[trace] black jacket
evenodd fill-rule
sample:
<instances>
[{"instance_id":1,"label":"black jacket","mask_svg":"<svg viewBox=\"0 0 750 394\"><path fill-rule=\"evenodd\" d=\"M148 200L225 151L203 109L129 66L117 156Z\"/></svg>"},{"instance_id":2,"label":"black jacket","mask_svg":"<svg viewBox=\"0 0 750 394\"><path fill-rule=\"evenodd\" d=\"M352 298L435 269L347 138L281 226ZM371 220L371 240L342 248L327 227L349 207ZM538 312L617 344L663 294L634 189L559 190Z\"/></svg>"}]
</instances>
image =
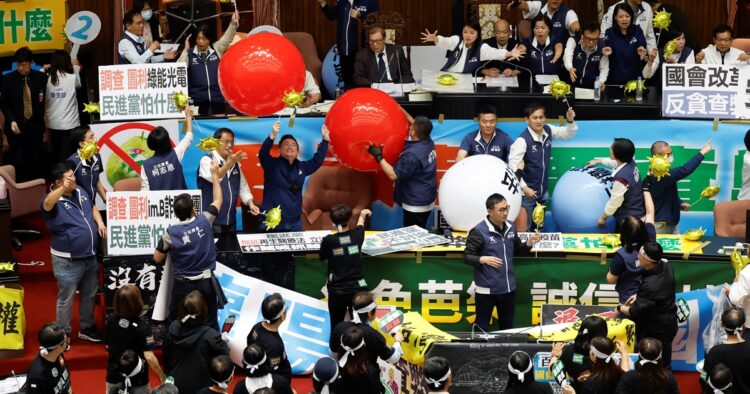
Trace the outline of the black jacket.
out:
<instances>
[{"instance_id":1,"label":"black jacket","mask_svg":"<svg viewBox=\"0 0 750 394\"><path fill-rule=\"evenodd\" d=\"M641 284L638 290L636 300L629 310L630 317L636 324L636 335L638 340L649 337L671 342L677 332L677 312L675 302L675 293L676 289L674 275L670 263L660 262L652 269L643 271Z\"/></svg>"},{"instance_id":2,"label":"black jacket","mask_svg":"<svg viewBox=\"0 0 750 394\"><path fill-rule=\"evenodd\" d=\"M180 393L194 394L200 389L208 386L211 382L209 375L209 365L212 358L221 355L229 355L228 345L223 341L219 333L214 329L204 325L196 327L189 327L181 326L175 321L170 325L168 333L164 341L163 356L165 363L165 373L173 378Z\"/></svg>"},{"instance_id":3,"label":"black jacket","mask_svg":"<svg viewBox=\"0 0 750 394\"><path fill-rule=\"evenodd\" d=\"M24 117L23 96L23 82L24 78L16 71L14 71L3 77L2 86L2 111L5 117L5 122L4 129L7 133L11 133L11 122L16 121L21 128L25 121ZM28 76L30 89L33 114L32 118L28 122L32 125L34 131L40 133L44 133L45 104L44 100L46 91L47 75L39 71L31 70Z\"/></svg>"},{"instance_id":4,"label":"black jacket","mask_svg":"<svg viewBox=\"0 0 750 394\"><path fill-rule=\"evenodd\" d=\"M378 67L378 60L374 52L369 47L358 50L355 59L353 81L356 86L369 87L374 83L384 82L388 76L381 78ZM401 46L390 44L386 44L385 49L387 57L384 61L390 72L391 80L395 83L411 83L415 82L412 74L409 60L405 55Z\"/></svg>"}]
</instances>

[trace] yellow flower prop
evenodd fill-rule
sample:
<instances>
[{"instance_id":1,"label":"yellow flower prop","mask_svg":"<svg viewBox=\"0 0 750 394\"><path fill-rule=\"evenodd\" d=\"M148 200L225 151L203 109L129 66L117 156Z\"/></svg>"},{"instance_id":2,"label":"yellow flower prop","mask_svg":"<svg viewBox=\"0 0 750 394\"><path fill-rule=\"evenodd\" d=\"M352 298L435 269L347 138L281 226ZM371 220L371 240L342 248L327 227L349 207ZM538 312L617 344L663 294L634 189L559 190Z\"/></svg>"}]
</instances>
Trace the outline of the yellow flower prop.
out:
<instances>
[{"instance_id":1,"label":"yellow flower prop","mask_svg":"<svg viewBox=\"0 0 750 394\"><path fill-rule=\"evenodd\" d=\"M450 74L442 74L444 75L440 75L437 79L438 83L442 85L448 86L456 84L459 80L457 78Z\"/></svg>"},{"instance_id":2,"label":"yellow flower prop","mask_svg":"<svg viewBox=\"0 0 750 394\"><path fill-rule=\"evenodd\" d=\"M219 148L220 144L219 140L215 138L211 137L204 137L206 138L201 139L197 145L202 151L207 152L213 151Z\"/></svg>"},{"instance_id":3,"label":"yellow flower prop","mask_svg":"<svg viewBox=\"0 0 750 394\"><path fill-rule=\"evenodd\" d=\"M631 80L626 83L624 87L624 91L627 92L633 92L637 90L639 86L639 84L637 80ZM644 81L641 81L640 86L641 89L643 89L645 85L644 86Z\"/></svg>"},{"instance_id":4,"label":"yellow flower prop","mask_svg":"<svg viewBox=\"0 0 750 394\"><path fill-rule=\"evenodd\" d=\"M739 276L741 271L750 263L750 257L741 254L736 247L730 257L730 261L732 266L735 270L735 277Z\"/></svg>"},{"instance_id":5,"label":"yellow flower prop","mask_svg":"<svg viewBox=\"0 0 750 394\"><path fill-rule=\"evenodd\" d=\"M293 88L292 90L285 93L282 99L286 107L294 108L300 105L303 101L305 97L304 93L295 91Z\"/></svg>"},{"instance_id":6,"label":"yellow flower prop","mask_svg":"<svg viewBox=\"0 0 750 394\"><path fill-rule=\"evenodd\" d=\"M665 10L662 10L653 15L653 28L661 30L668 30L671 22L671 14Z\"/></svg>"},{"instance_id":7,"label":"yellow flower prop","mask_svg":"<svg viewBox=\"0 0 750 394\"><path fill-rule=\"evenodd\" d=\"M601 237L600 238L599 242L600 244L614 249L618 247L622 244L621 243L619 235L615 234L608 234Z\"/></svg>"},{"instance_id":8,"label":"yellow flower prop","mask_svg":"<svg viewBox=\"0 0 750 394\"><path fill-rule=\"evenodd\" d=\"M554 81L550 84L550 92L553 97L557 99L565 98L566 95L570 93L570 85L562 81L558 80Z\"/></svg>"},{"instance_id":9,"label":"yellow flower prop","mask_svg":"<svg viewBox=\"0 0 750 394\"><path fill-rule=\"evenodd\" d=\"M175 92L172 94L172 98L175 106L179 111L184 111L187 106L188 106L190 98L187 95L182 92Z\"/></svg>"},{"instance_id":10,"label":"yellow flower prop","mask_svg":"<svg viewBox=\"0 0 750 394\"><path fill-rule=\"evenodd\" d=\"M545 206L540 204L537 202L535 207L533 210L532 218L533 222L538 226L536 227L540 227L543 225L545 217Z\"/></svg>"},{"instance_id":11,"label":"yellow flower prop","mask_svg":"<svg viewBox=\"0 0 750 394\"><path fill-rule=\"evenodd\" d=\"M704 188L702 192L701 193L701 198L708 199L710 199L716 196L717 196L720 191L720 186L709 186L705 188Z\"/></svg>"},{"instance_id":12,"label":"yellow flower prop","mask_svg":"<svg viewBox=\"0 0 750 394\"><path fill-rule=\"evenodd\" d=\"M671 166L667 155L655 155L648 158L650 165L649 169L652 175L654 175L657 179L658 182L662 177L670 175L669 171Z\"/></svg>"},{"instance_id":13,"label":"yellow flower prop","mask_svg":"<svg viewBox=\"0 0 750 394\"><path fill-rule=\"evenodd\" d=\"M270 230L276 227L280 224L282 218L282 214L280 205L276 207L269 210L265 213L265 219L263 223L265 224L268 230Z\"/></svg>"},{"instance_id":14,"label":"yellow flower prop","mask_svg":"<svg viewBox=\"0 0 750 394\"><path fill-rule=\"evenodd\" d=\"M10 272L13 271L14 267L15 264L10 262L2 262L4 263L0 263L0 273Z\"/></svg>"},{"instance_id":15,"label":"yellow flower prop","mask_svg":"<svg viewBox=\"0 0 750 394\"><path fill-rule=\"evenodd\" d=\"M664 48L664 58L667 59L673 54L676 49L677 41L676 39L673 39L666 44Z\"/></svg>"},{"instance_id":16,"label":"yellow flower prop","mask_svg":"<svg viewBox=\"0 0 750 394\"><path fill-rule=\"evenodd\" d=\"M84 108L83 112L90 113L99 113L100 111L100 107L98 102L90 102L84 104Z\"/></svg>"},{"instance_id":17,"label":"yellow flower prop","mask_svg":"<svg viewBox=\"0 0 750 394\"><path fill-rule=\"evenodd\" d=\"M698 241L705 234L706 230L702 229L702 227L697 228L699 229L691 229L687 231L683 234L683 238L690 241Z\"/></svg>"},{"instance_id":18,"label":"yellow flower prop","mask_svg":"<svg viewBox=\"0 0 750 394\"><path fill-rule=\"evenodd\" d=\"M83 145L80 150L80 157L85 160L90 160L98 152L100 148L95 141L86 141Z\"/></svg>"}]
</instances>

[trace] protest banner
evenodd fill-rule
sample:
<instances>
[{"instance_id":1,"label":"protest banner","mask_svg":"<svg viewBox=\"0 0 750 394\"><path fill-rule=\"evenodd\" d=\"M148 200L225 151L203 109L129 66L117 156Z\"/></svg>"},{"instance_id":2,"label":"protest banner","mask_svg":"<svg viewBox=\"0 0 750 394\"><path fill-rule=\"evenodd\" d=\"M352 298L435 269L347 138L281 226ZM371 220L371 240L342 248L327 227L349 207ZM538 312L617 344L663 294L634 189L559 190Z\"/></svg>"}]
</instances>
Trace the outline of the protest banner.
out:
<instances>
[{"instance_id":1,"label":"protest banner","mask_svg":"<svg viewBox=\"0 0 750 394\"><path fill-rule=\"evenodd\" d=\"M374 256L436 245L449 242L445 237L433 234L415 225L409 227L392 230L366 236L362 249L363 253Z\"/></svg>"},{"instance_id":2,"label":"protest banner","mask_svg":"<svg viewBox=\"0 0 750 394\"><path fill-rule=\"evenodd\" d=\"M302 252L304 251L315 252L319 251L322 238L332 233L329 231L322 230L320 231L288 232L284 233L268 233L246 234L238 234L237 238L243 253L293 252Z\"/></svg>"},{"instance_id":3,"label":"protest banner","mask_svg":"<svg viewBox=\"0 0 750 394\"><path fill-rule=\"evenodd\" d=\"M64 28L66 24L66 1L33 0L23 1L3 1L0 5L0 21L2 25L0 32L0 55L5 56L12 55L17 49L26 46L34 52L41 52L64 48L65 44Z\"/></svg>"},{"instance_id":4,"label":"protest banner","mask_svg":"<svg viewBox=\"0 0 750 394\"><path fill-rule=\"evenodd\" d=\"M750 89L750 75L747 71L740 73L740 70L748 67L699 64L665 64L663 68L662 89L662 113L663 117L680 118L725 119L750 118L750 95L745 91Z\"/></svg>"}]
</instances>

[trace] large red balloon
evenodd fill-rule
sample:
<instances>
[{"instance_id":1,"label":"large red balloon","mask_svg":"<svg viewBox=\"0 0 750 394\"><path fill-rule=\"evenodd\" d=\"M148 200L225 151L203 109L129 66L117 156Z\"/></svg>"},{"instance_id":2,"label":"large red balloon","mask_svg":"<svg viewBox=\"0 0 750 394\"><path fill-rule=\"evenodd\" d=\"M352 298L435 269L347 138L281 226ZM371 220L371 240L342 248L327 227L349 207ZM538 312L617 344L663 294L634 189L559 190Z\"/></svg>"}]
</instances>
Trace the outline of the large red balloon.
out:
<instances>
[{"instance_id":1,"label":"large red balloon","mask_svg":"<svg viewBox=\"0 0 750 394\"><path fill-rule=\"evenodd\" d=\"M283 98L285 93L295 89L298 93L304 88L305 74L305 65L301 54L294 44L282 36L272 33L258 33L249 36L232 45L223 55L219 67L219 84L225 99L241 113L252 116L263 116L272 114L284 108Z\"/></svg>"},{"instance_id":2,"label":"large red balloon","mask_svg":"<svg viewBox=\"0 0 750 394\"><path fill-rule=\"evenodd\" d=\"M369 88L356 88L346 92L338 99L327 114L325 123L330 131L330 141L333 152L344 165L360 171L376 170L380 168L373 158L366 150L371 144L384 145L383 155L386 160L393 165L398 157L404 145L408 132L408 121L401 108L395 100L382 91Z\"/></svg>"}]
</instances>

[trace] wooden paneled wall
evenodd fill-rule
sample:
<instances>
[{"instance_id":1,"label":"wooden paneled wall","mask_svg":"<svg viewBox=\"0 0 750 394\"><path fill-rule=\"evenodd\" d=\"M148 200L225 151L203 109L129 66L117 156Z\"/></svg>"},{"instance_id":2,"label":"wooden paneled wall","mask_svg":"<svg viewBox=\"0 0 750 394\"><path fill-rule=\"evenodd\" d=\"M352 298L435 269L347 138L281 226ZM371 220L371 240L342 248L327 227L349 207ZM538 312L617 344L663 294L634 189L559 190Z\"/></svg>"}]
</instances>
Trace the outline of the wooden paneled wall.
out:
<instances>
[{"instance_id":1,"label":"wooden paneled wall","mask_svg":"<svg viewBox=\"0 0 750 394\"><path fill-rule=\"evenodd\" d=\"M407 19L410 29L406 33L407 40L406 44L419 45L419 33L426 28L437 29L440 34L450 34L452 27L452 10L455 0L380 0L380 10L392 10L398 12ZM315 38L321 58L335 42L335 22L327 20L321 11L317 0L279 0L281 4L281 30L286 31L303 31L311 33ZM692 28L699 42L704 46L711 42L711 34L713 27L726 21L726 0L664 0L663 3L681 8L693 23ZM575 9L582 21L595 21L597 12L595 0L567 0L566 4ZM615 4L616 0L605 0L605 6Z\"/></svg>"}]
</instances>

